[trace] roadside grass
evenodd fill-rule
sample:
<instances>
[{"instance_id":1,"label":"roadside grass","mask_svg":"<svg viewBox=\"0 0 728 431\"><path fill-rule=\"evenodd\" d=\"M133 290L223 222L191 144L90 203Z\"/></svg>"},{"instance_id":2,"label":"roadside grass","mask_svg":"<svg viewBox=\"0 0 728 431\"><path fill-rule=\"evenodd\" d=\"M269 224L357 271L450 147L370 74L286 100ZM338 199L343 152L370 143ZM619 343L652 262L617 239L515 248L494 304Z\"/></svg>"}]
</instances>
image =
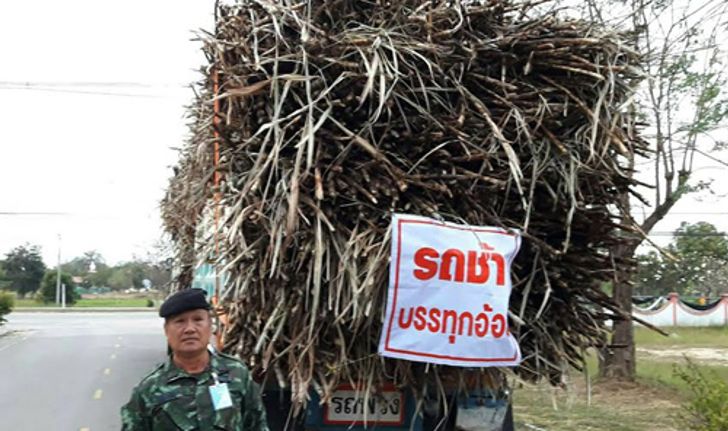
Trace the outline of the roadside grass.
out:
<instances>
[{"instance_id":1,"label":"roadside grass","mask_svg":"<svg viewBox=\"0 0 728 431\"><path fill-rule=\"evenodd\" d=\"M147 307L148 300L145 298L100 298L96 299L79 299L74 306L79 308L88 307Z\"/></svg>"},{"instance_id":2,"label":"roadside grass","mask_svg":"<svg viewBox=\"0 0 728 431\"><path fill-rule=\"evenodd\" d=\"M51 307L56 306L53 304L47 304L33 300L34 299L22 299L16 298L15 303L15 308L34 307Z\"/></svg>"},{"instance_id":3,"label":"roadside grass","mask_svg":"<svg viewBox=\"0 0 728 431\"><path fill-rule=\"evenodd\" d=\"M148 301L146 298L95 298L93 299L80 299L71 307L78 308L83 308L98 307L102 308L125 307L147 307ZM18 309L32 307L56 307L56 304L38 302L32 299L16 299L15 308Z\"/></svg>"},{"instance_id":4,"label":"roadside grass","mask_svg":"<svg viewBox=\"0 0 728 431\"><path fill-rule=\"evenodd\" d=\"M664 328L670 334L669 338L645 328L638 328L635 332L636 345L638 349L663 350L670 350L675 351L675 355L667 358L658 358L648 352L638 351L637 372L637 377L648 384L662 386L670 390L676 390L685 396L689 391L688 385L674 374L675 366L684 366L686 362L683 353L690 357L690 351L686 349L698 348L728 349L728 327L700 327L690 328L685 327L681 328ZM692 358L701 370L724 381L728 381L728 366L704 361L698 358Z\"/></svg>"},{"instance_id":5,"label":"roadside grass","mask_svg":"<svg viewBox=\"0 0 728 431\"><path fill-rule=\"evenodd\" d=\"M638 379L646 384L672 391L676 391L681 395L686 395L691 391L686 383L674 374L676 366L684 367L687 364L683 358L677 362L668 362L652 361L643 357L638 357L637 368L637 373ZM728 366L707 365L698 363L698 368L708 376L712 376L723 381L728 381Z\"/></svg>"},{"instance_id":6,"label":"roadside grass","mask_svg":"<svg viewBox=\"0 0 728 431\"><path fill-rule=\"evenodd\" d=\"M638 350L637 371L637 381L633 383L600 382L597 377L598 363L595 351L586 359L592 388L591 404L587 400L586 380L584 374L573 369L569 376L571 381L566 390L553 388L545 384L516 388L514 392L514 416L517 424L527 424L533 427L517 427L517 429L539 429L551 431L575 431L579 430L600 431L641 431L645 430L665 431L682 430L676 422L676 414L690 393L688 385L674 374L675 367L686 365L683 349L689 356L691 348L728 349L728 328L722 327L705 328L665 328L672 336L666 337L648 329L638 328L634 333ZM728 382L728 365L692 358L700 370ZM672 355L659 357L649 351L669 350Z\"/></svg>"},{"instance_id":7,"label":"roadside grass","mask_svg":"<svg viewBox=\"0 0 728 431\"><path fill-rule=\"evenodd\" d=\"M651 348L668 347L699 347L728 348L728 326L720 327L694 327L662 328L671 335L666 337L652 330L644 328L635 328L635 342L638 347L647 347Z\"/></svg>"},{"instance_id":8,"label":"roadside grass","mask_svg":"<svg viewBox=\"0 0 728 431\"><path fill-rule=\"evenodd\" d=\"M550 388L540 385L535 387L525 386L514 391L514 417L517 429L538 429L552 431L678 431L674 428L675 418L672 413L679 404L679 400L673 396L665 397L658 389L637 383L614 385L607 383L600 383L593 386L591 402L588 401L584 382L576 382L567 390Z\"/></svg>"}]
</instances>

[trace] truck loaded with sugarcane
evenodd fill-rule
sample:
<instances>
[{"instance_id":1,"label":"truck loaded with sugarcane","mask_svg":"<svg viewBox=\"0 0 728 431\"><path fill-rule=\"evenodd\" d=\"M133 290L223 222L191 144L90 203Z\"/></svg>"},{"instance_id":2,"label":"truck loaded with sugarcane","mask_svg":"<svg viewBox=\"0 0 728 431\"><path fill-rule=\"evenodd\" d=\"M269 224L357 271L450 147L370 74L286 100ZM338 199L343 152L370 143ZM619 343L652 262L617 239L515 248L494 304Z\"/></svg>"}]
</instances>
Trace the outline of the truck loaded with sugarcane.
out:
<instances>
[{"instance_id":1,"label":"truck loaded with sugarcane","mask_svg":"<svg viewBox=\"0 0 728 431\"><path fill-rule=\"evenodd\" d=\"M558 384L566 367L582 367L584 349L601 343L605 319L621 314L600 286L611 278L616 264L610 252L630 227L620 223L620 200L634 185L628 161L643 148L627 103L640 77L635 67L641 58L617 32L580 21L567 19L527 2L485 2L313 0L301 3L241 0L216 7L216 28L203 38L207 61L190 110L191 131L162 204L164 223L176 247L176 288L190 287L199 268L211 268L221 327L220 348L242 359L265 387L272 429L405 429L500 429L508 404L509 380L545 380Z\"/></svg>"}]
</instances>

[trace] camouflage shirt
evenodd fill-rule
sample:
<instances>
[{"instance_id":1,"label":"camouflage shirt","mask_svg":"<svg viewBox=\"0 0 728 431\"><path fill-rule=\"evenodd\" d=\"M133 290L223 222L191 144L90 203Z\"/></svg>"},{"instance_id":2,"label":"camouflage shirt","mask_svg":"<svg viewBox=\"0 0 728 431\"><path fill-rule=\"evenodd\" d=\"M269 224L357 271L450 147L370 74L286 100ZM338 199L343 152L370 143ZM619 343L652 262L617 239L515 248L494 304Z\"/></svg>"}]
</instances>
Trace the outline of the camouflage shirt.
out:
<instances>
[{"instance_id":1,"label":"camouflage shirt","mask_svg":"<svg viewBox=\"0 0 728 431\"><path fill-rule=\"evenodd\" d=\"M162 364L135 387L130 400L121 410L123 431L182 430L186 431L195 430L268 431L264 407L262 403L258 386L251 378L245 365L233 357L217 353L211 354L209 367L203 372L195 375L187 373L176 366L171 359ZM216 382L212 373L216 373L219 383L226 383L234 406L216 411L213 405L209 387Z\"/></svg>"}]
</instances>

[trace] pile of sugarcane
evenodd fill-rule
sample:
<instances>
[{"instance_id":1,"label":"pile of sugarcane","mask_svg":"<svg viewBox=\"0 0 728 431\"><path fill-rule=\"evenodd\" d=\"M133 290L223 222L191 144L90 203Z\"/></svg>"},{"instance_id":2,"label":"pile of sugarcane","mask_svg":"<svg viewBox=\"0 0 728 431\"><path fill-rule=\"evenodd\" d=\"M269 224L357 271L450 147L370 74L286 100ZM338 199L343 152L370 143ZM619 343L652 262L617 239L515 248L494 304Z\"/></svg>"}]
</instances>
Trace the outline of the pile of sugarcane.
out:
<instances>
[{"instance_id":1,"label":"pile of sugarcane","mask_svg":"<svg viewBox=\"0 0 728 431\"><path fill-rule=\"evenodd\" d=\"M386 380L423 391L444 380L462 382L460 370L380 358L376 352L384 315L388 282L390 220L393 211L464 223L516 228L523 232L523 245L514 263L509 323L523 350L524 363L515 371L526 378L545 377L556 383L565 368L581 365L583 348L601 343L605 308L614 309L601 286L612 278L615 265L628 264L614 260L610 251L620 244L627 226L619 225L619 199L633 185L629 162L642 147L634 132L628 101L638 80L639 57L619 34L584 22L562 19L528 3L403 0L373 1L340 0L292 2L240 0L235 5L219 6L215 31L204 37L204 50L209 61L190 112L192 133L163 203L163 219L177 246L180 287L187 287L196 264L214 262L222 276L220 305L228 312L224 349L239 356L257 373L264 372L292 390L294 401L304 401L312 388L325 397L341 382L376 386ZM500 372L480 370L495 387L503 381Z\"/></svg>"}]
</instances>

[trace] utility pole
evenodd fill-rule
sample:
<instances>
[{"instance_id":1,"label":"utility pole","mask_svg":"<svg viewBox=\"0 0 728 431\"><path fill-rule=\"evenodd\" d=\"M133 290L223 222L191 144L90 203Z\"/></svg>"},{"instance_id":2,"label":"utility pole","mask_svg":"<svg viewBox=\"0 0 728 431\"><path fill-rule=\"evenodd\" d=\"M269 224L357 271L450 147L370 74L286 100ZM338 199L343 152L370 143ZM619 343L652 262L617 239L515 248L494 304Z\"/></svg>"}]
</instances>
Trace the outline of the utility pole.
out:
<instances>
[{"instance_id":1,"label":"utility pole","mask_svg":"<svg viewBox=\"0 0 728 431\"><path fill-rule=\"evenodd\" d=\"M58 238L59 242L58 247L57 273L56 288L56 297L55 302L58 306L61 301L61 236L62 235L58 234Z\"/></svg>"},{"instance_id":2,"label":"utility pole","mask_svg":"<svg viewBox=\"0 0 728 431\"><path fill-rule=\"evenodd\" d=\"M66 309L66 285L64 284L62 284L61 297L61 304L62 308Z\"/></svg>"}]
</instances>

